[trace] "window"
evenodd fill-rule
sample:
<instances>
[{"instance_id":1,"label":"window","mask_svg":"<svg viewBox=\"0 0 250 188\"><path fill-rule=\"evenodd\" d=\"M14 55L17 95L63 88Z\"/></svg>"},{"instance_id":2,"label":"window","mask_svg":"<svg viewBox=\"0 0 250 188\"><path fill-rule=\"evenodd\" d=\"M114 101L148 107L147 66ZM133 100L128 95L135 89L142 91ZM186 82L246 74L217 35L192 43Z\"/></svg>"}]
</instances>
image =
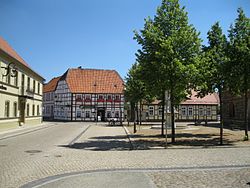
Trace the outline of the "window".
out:
<instances>
[{"instance_id":1,"label":"window","mask_svg":"<svg viewBox=\"0 0 250 188\"><path fill-rule=\"evenodd\" d=\"M91 95L85 95L85 102L90 102L91 100Z\"/></svg>"},{"instance_id":2,"label":"window","mask_svg":"<svg viewBox=\"0 0 250 188\"><path fill-rule=\"evenodd\" d=\"M82 99L82 96L79 94L77 94L76 97L76 99Z\"/></svg>"},{"instance_id":3,"label":"window","mask_svg":"<svg viewBox=\"0 0 250 188\"><path fill-rule=\"evenodd\" d=\"M107 113L107 118L111 118L111 112L109 110Z\"/></svg>"},{"instance_id":4,"label":"window","mask_svg":"<svg viewBox=\"0 0 250 188\"><path fill-rule=\"evenodd\" d=\"M5 117L9 117L10 106L10 102L9 101L5 101Z\"/></svg>"},{"instance_id":5,"label":"window","mask_svg":"<svg viewBox=\"0 0 250 188\"><path fill-rule=\"evenodd\" d=\"M116 101L119 101L120 100L120 96L118 95L116 95L115 98Z\"/></svg>"},{"instance_id":6,"label":"window","mask_svg":"<svg viewBox=\"0 0 250 188\"><path fill-rule=\"evenodd\" d=\"M38 104L37 106L37 116L41 115L40 114L40 108Z\"/></svg>"},{"instance_id":7,"label":"window","mask_svg":"<svg viewBox=\"0 0 250 188\"><path fill-rule=\"evenodd\" d=\"M16 77L14 79L14 85L17 86L18 86L18 70L16 73Z\"/></svg>"},{"instance_id":8,"label":"window","mask_svg":"<svg viewBox=\"0 0 250 188\"><path fill-rule=\"evenodd\" d=\"M203 114L204 110L203 112L203 107L200 107L199 110L199 115L202 116L203 116L204 112Z\"/></svg>"},{"instance_id":9,"label":"window","mask_svg":"<svg viewBox=\"0 0 250 188\"><path fill-rule=\"evenodd\" d=\"M22 96L24 94L24 90L25 80L25 76L26 75L22 74L21 85L21 90Z\"/></svg>"},{"instance_id":10,"label":"window","mask_svg":"<svg viewBox=\"0 0 250 188\"><path fill-rule=\"evenodd\" d=\"M26 113L28 117L29 115L29 104L27 104L27 112Z\"/></svg>"},{"instance_id":11,"label":"window","mask_svg":"<svg viewBox=\"0 0 250 188\"><path fill-rule=\"evenodd\" d=\"M149 106L149 115L152 116L154 115L154 107L153 106Z\"/></svg>"},{"instance_id":12,"label":"window","mask_svg":"<svg viewBox=\"0 0 250 188\"><path fill-rule=\"evenodd\" d=\"M81 102L82 100L82 95L78 94L76 96L76 102Z\"/></svg>"},{"instance_id":13,"label":"window","mask_svg":"<svg viewBox=\"0 0 250 188\"><path fill-rule=\"evenodd\" d=\"M194 108L190 107L188 109L188 116L193 116L193 109Z\"/></svg>"},{"instance_id":14,"label":"window","mask_svg":"<svg viewBox=\"0 0 250 188\"><path fill-rule=\"evenodd\" d=\"M35 79L34 81L33 79L33 91L35 94L36 83Z\"/></svg>"},{"instance_id":15,"label":"window","mask_svg":"<svg viewBox=\"0 0 250 188\"><path fill-rule=\"evenodd\" d=\"M162 116L162 106L159 106L159 111L158 109L159 116Z\"/></svg>"},{"instance_id":16,"label":"window","mask_svg":"<svg viewBox=\"0 0 250 188\"><path fill-rule=\"evenodd\" d=\"M211 108L209 107L207 107L206 112L207 116L211 116Z\"/></svg>"},{"instance_id":17,"label":"window","mask_svg":"<svg viewBox=\"0 0 250 188\"><path fill-rule=\"evenodd\" d=\"M86 118L90 118L90 111L86 111Z\"/></svg>"},{"instance_id":18,"label":"window","mask_svg":"<svg viewBox=\"0 0 250 188\"><path fill-rule=\"evenodd\" d=\"M184 116L186 116L186 107L182 107L181 110L181 114Z\"/></svg>"},{"instance_id":19,"label":"window","mask_svg":"<svg viewBox=\"0 0 250 188\"><path fill-rule=\"evenodd\" d=\"M104 102L104 97L101 93L99 96L98 94L98 100L96 101L100 102Z\"/></svg>"},{"instance_id":20,"label":"window","mask_svg":"<svg viewBox=\"0 0 250 188\"><path fill-rule=\"evenodd\" d=\"M6 81L9 85L11 81L11 74L9 73L6 77Z\"/></svg>"},{"instance_id":21,"label":"window","mask_svg":"<svg viewBox=\"0 0 250 188\"><path fill-rule=\"evenodd\" d=\"M115 117L118 118L119 118L119 111L116 111L115 113Z\"/></svg>"},{"instance_id":22,"label":"window","mask_svg":"<svg viewBox=\"0 0 250 188\"><path fill-rule=\"evenodd\" d=\"M37 86L38 90L37 93L40 94L40 83L38 81L38 88Z\"/></svg>"},{"instance_id":23,"label":"window","mask_svg":"<svg viewBox=\"0 0 250 188\"><path fill-rule=\"evenodd\" d=\"M30 77L28 77L27 80L27 90L30 91Z\"/></svg>"},{"instance_id":24,"label":"window","mask_svg":"<svg viewBox=\"0 0 250 188\"><path fill-rule=\"evenodd\" d=\"M35 105L32 105L32 116L35 116Z\"/></svg>"},{"instance_id":25,"label":"window","mask_svg":"<svg viewBox=\"0 0 250 188\"><path fill-rule=\"evenodd\" d=\"M107 98L107 100L112 100L112 95L108 95Z\"/></svg>"},{"instance_id":26,"label":"window","mask_svg":"<svg viewBox=\"0 0 250 188\"><path fill-rule=\"evenodd\" d=\"M81 118L81 111L77 111L77 118Z\"/></svg>"},{"instance_id":27,"label":"window","mask_svg":"<svg viewBox=\"0 0 250 188\"><path fill-rule=\"evenodd\" d=\"M50 110L49 112L50 109L49 106L46 106L45 112L47 113L45 114L49 114Z\"/></svg>"},{"instance_id":28,"label":"window","mask_svg":"<svg viewBox=\"0 0 250 188\"><path fill-rule=\"evenodd\" d=\"M17 102L14 102L13 105L13 116L16 117L17 117Z\"/></svg>"}]
</instances>

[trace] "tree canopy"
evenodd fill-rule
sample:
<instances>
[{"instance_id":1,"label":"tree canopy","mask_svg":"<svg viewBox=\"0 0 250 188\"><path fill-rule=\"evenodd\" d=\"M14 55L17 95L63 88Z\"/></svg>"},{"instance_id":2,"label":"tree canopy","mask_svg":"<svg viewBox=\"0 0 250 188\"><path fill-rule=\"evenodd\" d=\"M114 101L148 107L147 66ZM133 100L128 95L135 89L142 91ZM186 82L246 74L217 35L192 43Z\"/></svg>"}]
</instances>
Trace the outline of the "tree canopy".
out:
<instances>
[{"instance_id":1,"label":"tree canopy","mask_svg":"<svg viewBox=\"0 0 250 188\"><path fill-rule=\"evenodd\" d=\"M165 90L170 92L172 119L172 142L175 142L174 121L174 106L178 105L186 96L187 89L191 88L194 75L197 73L198 56L201 50L201 39L199 38L199 34L194 27L194 26L188 23L188 17L184 7L180 7L179 0L163 0L161 5L157 10L156 14L153 19L149 18L145 19L144 28L138 32L135 31L135 39L141 47L136 54L138 63L140 64L144 82L146 87L150 88L153 94L164 99Z\"/></svg>"}]
</instances>

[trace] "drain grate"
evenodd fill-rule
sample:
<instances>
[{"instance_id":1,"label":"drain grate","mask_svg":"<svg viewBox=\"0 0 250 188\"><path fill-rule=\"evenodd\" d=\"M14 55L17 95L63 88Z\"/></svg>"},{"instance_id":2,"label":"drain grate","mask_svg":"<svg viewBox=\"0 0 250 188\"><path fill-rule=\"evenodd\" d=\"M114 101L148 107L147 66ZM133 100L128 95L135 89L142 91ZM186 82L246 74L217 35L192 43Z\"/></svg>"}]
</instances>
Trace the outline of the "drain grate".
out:
<instances>
[{"instance_id":1,"label":"drain grate","mask_svg":"<svg viewBox=\"0 0 250 188\"><path fill-rule=\"evenodd\" d=\"M24 152L29 153L33 153L31 154L35 153L39 153L43 151L40 150L28 150Z\"/></svg>"}]
</instances>

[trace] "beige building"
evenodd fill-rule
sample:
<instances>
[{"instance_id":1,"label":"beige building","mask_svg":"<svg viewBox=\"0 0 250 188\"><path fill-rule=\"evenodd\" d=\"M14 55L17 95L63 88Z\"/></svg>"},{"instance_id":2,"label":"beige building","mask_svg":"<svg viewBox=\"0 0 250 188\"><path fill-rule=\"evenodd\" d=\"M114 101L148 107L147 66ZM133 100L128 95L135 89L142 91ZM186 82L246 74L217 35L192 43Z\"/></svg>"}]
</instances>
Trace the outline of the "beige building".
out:
<instances>
[{"instance_id":1,"label":"beige building","mask_svg":"<svg viewBox=\"0 0 250 188\"><path fill-rule=\"evenodd\" d=\"M42 94L43 84L44 78L34 71L30 67L12 48L4 39L0 37L0 102L0 126L3 128L8 128L15 127L21 125L39 124L42 120Z\"/></svg>"},{"instance_id":2,"label":"beige building","mask_svg":"<svg viewBox=\"0 0 250 188\"><path fill-rule=\"evenodd\" d=\"M202 98L196 97L197 93L193 91L191 96L185 100L181 102L181 104L176 108L175 109L175 117L176 121L180 121L201 122L218 121L218 117L219 99L217 94L209 94ZM137 117L138 119L141 115L141 120L144 121L161 121L162 119L162 109L161 102L160 100L156 100L149 104L145 103L143 103L140 108L139 104L138 106L138 113Z\"/></svg>"}]
</instances>

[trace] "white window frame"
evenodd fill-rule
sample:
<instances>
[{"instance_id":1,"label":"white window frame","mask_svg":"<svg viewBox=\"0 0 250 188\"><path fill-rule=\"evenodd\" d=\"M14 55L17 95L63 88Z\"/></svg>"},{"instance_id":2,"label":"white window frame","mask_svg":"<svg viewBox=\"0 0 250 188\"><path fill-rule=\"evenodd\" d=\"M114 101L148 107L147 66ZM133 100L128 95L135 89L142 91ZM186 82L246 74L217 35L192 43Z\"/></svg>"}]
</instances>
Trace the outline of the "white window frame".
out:
<instances>
[{"instance_id":1,"label":"white window frame","mask_svg":"<svg viewBox=\"0 0 250 188\"><path fill-rule=\"evenodd\" d=\"M204 108L203 107L199 107L199 116L204 116Z\"/></svg>"},{"instance_id":2,"label":"white window frame","mask_svg":"<svg viewBox=\"0 0 250 188\"><path fill-rule=\"evenodd\" d=\"M76 118L81 118L81 111L77 110L76 113Z\"/></svg>"},{"instance_id":3,"label":"white window frame","mask_svg":"<svg viewBox=\"0 0 250 188\"><path fill-rule=\"evenodd\" d=\"M148 112L149 116L154 116L154 106L149 106L149 111L148 109L149 114Z\"/></svg>"},{"instance_id":4,"label":"white window frame","mask_svg":"<svg viewBox=\"0 0 250 188\"><path fill-rule=\"evenodd\" d=\"M186 106L182 106L181 109L181 114L182 116L186 116L187 114L187 110Z\"/></svg>"},{"instance_id":5,"label":"white window frame","mask_svg":"<svg viewBox=\"0 0 250 188\"><path fill-rule=\"evenodd\" d=\"M206 110L206 114L207 116L211 116L212 112L211 114L212 110L211 112L211 107L207 107ZM208 114L208 112L209 112L209 113Z\"/></svg>"},{"instance_id":6,"label":"white window frame","mask_svg":"<svg viewBox=\"0 0 250 188\"><path fill-rule=\"evenodd\" d=\"M188 116L193 116L193 107L188 107Z\"/></svg>"}]
</instances>

